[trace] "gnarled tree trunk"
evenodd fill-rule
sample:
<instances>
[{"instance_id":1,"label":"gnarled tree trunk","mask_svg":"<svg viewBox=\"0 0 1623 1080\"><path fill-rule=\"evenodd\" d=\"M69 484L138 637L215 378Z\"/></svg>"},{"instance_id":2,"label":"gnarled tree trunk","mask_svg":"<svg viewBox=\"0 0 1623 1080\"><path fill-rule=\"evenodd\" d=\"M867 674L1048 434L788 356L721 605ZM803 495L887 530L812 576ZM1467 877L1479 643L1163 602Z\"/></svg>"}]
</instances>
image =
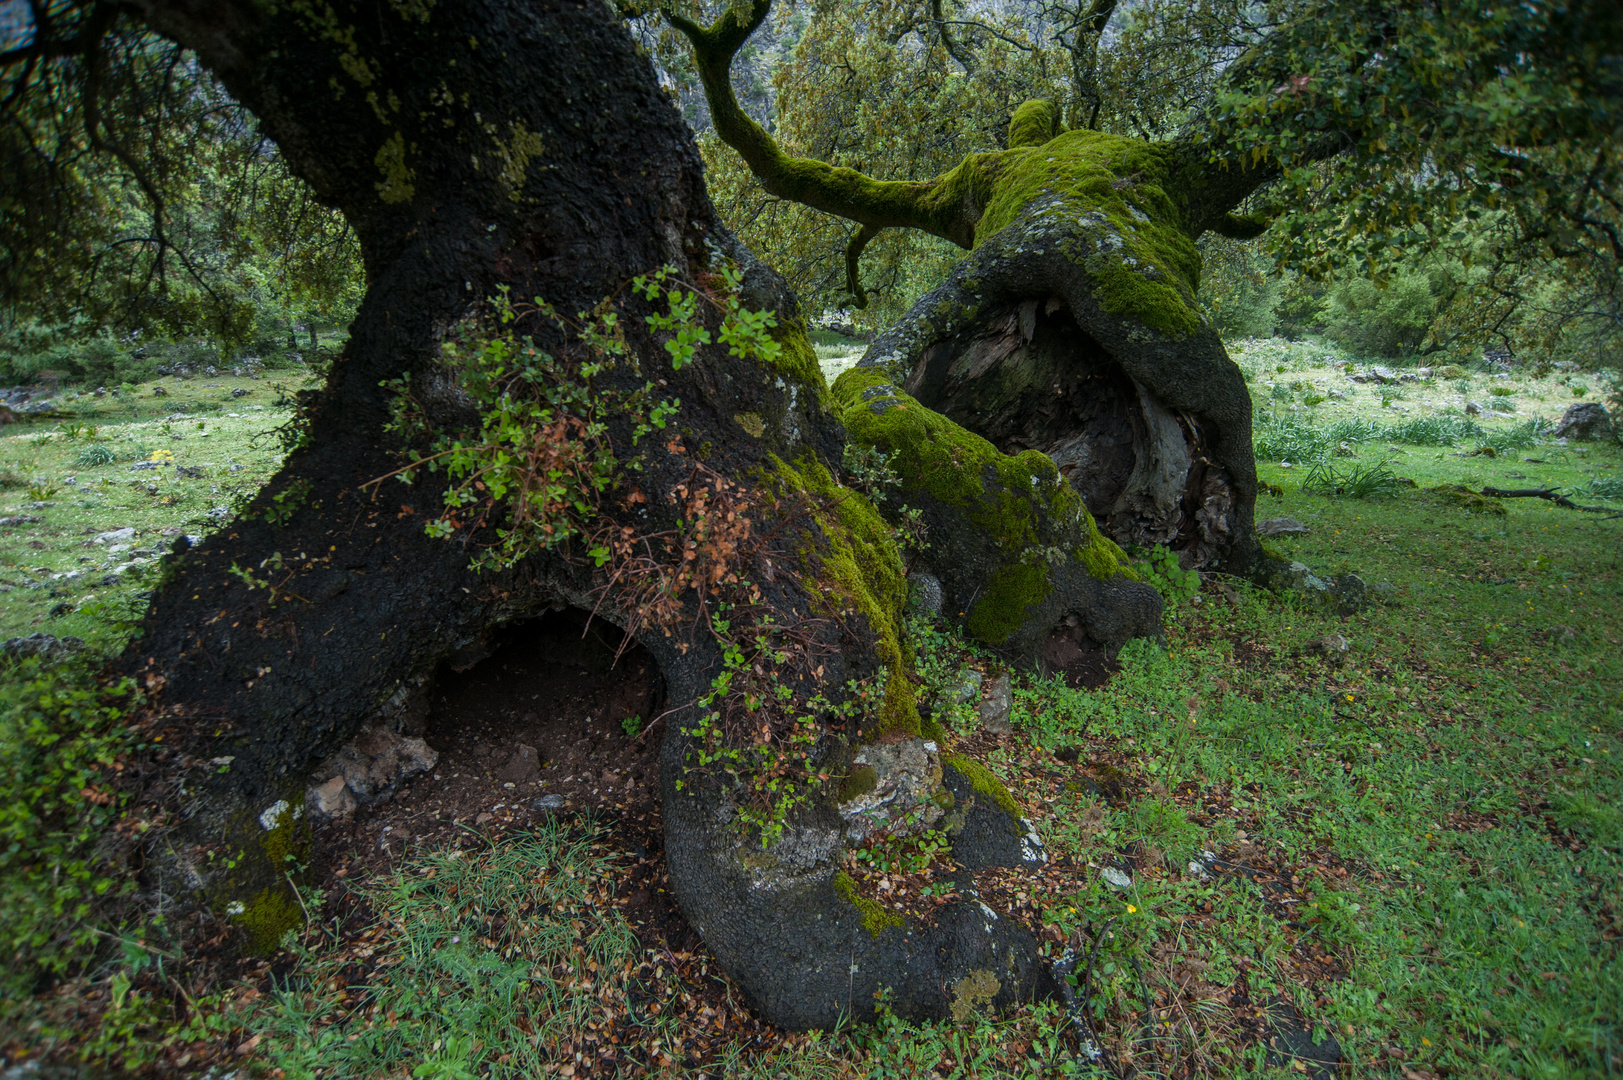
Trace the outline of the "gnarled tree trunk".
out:
<instances>
[{"instance_id":1,"label":"gnarled tree trunk","mask_svg":"<svg viewBox=\"0 0 1623 1080\"><path fill-rule=\"evenodd\" d=\"M730 59L768 14L772 0L753 0L704 28L672 13L668 16L691 40L718 134L739 153L769 192L857 222L847 253L848 280L858 303L863 301L857 266L863 247L885 228L919 228L971 250L972 254L869 349L860 366L885 372L897 388L1011 454L1034 449L1047 455L1085 501L1106 536L1123 544L1172 546L1186 565L1248 572L1260 556L1251 525L1256 485L1250 438L1250 404L1243 379L1195 303L1201 262L1193 242L1206 230L1253 236L1262 226L1230 214L1246 195L1276 175L1276 167L1215 162L1197 132L1179 143L1155 143L1065 127L1051 102L1027 101L1011 118L1006 151L968 155L956 168L930 180L878 181L854 171L788 155L736 105L729 79ZM968 610L978 581L955 572L948 598ZM861 372L845 376L872 394L873 382ZM1101 28L1111 7L1096 12Z\"/></svg>"},{"instance_id":2,"label":"gnarled tree trunk","mask_svg":"<svg viewBox=\"0 0 1623 1080\"><path fill-rule=\"evenodd\" d=\"M907 585L891 533L866 497L839 483L845 425L907 407L829 393L790 294L715 221L690 136L625 32L603 5L509 0L323 7L151 0L139 6L154 27L191 48L255 114L319 197L343 211L361 239L370 286L349 340L284 466L238 522L173 560L123 666L163 682L164 765L182 797L151 865L167 882L238 918L265 944L297 920L284 860L298 849L309 770L373 721L406 725L436 666L506 625L566 604L629 628L659 664L671 706L660 771L670 878L686 916L768 1019L801 1028L869 1014L881 986L906 1014L945 1015L955 995L1002 1004L1048 991L1030 935L971 898L923 922L881 909L838 870L861 791L842 782L877 762L943 811L966 867L1041 861L1041 845L990 773L952 754L946 733L919 718L901 618ZM400 467L405 436L388 431L393 393L382 384L408 376L430 421L449 431L478 425L476 403L442 353L443 340L501 289L572 312L616 313L627 349L590 384L602 401L652 388L681 404L665 430L638 443L632 415L607 416L606 438L625 468L580 526L603 537L694 537L694 514L709 521L707 596L734 604L731 620L775 643L731 682L702 590L682 588L661 620L616 571L585 557L586 541L548 548L499 573L468 569L492 529L429 540L423 523L441 513L442 478L370 483ZM1010 458L938 415L927 433L888 427L891 442L975 471L930 504L938 544L980 544L979 572L1006 587L987 621L1028 651L1054 622L1085 606L1111 641L1155 631L1161 609L1153 591L1126 576L1078 497L1041 454ZM676 366L627 279L665 265L702 293L738 267L743 306L775 313L779 353L745 360L715 345ZM700 767L697 750L739 745L799 778L807 797L786 813L761 812L748 772ZM988 546L970 534L988 499L1017 527L1006 542ZM538 321L524 327L559 355L584 346ZM799 757L776 749L807 728L817 736ZM680 543L673 563L641 567L656 577L685 565ZM722 734L706 733L707 696Z\"/></svg>"}]
</instances>

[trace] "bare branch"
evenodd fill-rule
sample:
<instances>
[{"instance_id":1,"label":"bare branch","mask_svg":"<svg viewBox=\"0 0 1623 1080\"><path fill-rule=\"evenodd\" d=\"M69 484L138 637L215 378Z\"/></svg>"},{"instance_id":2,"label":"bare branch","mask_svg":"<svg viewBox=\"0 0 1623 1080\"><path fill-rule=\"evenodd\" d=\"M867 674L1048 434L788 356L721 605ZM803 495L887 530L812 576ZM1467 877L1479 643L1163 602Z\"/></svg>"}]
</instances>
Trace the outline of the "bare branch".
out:
<instances>
[{"instance_id":1,"label":"bare branch","mask_svg":"<svg viewBox=\"0 0 1623 1080\"><path fill-rule=\"evenodd\" d=\"M845 253L847 280L847 286L854 298L853 305L860 310L867 306L867 296L860 283L859 270L859 262L864 248L883 231L881 227L864 224L849 239Z\"/></svg>"}]
</instances>

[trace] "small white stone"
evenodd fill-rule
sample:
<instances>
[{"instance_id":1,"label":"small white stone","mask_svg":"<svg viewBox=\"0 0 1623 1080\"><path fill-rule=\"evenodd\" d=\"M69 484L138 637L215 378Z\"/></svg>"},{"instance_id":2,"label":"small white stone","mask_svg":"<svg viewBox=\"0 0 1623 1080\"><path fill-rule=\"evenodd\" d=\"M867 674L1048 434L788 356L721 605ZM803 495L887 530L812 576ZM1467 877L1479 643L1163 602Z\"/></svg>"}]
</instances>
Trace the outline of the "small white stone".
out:
<instances>
[{"instance_id":1,"label":"small white stone","mask_svg":"<svg viewBox=\"0 0 1623 1080\"><path fill-rule=\"evenodd\" d=\"M1102 870L1101 877L1111 887L1119 891L1125 891L1132 887L1132 879L1128 874L1114 867L1107 867Z\"/></svg>"}]
</instances>

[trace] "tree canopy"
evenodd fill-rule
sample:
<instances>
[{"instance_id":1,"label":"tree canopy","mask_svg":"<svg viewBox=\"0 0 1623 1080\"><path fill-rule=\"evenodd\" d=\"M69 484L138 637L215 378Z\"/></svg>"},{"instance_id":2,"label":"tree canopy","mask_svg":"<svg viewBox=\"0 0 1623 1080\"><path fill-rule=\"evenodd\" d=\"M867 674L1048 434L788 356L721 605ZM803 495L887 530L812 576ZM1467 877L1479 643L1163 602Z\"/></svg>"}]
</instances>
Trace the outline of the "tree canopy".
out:
<instances>
[{"instance_id":1,"label":"tree canopy","mask_svg":"<svg viewBox=\"0 0 1623 1080\"><path fill-rule=\"evenodd\" d=\"M34 5L30 21L13 28L0 59L0 301L8 320L26 319L80 333L104 327L127 333L206 337L231 346L252 337L256 316L271 310L292 319L347 321L359 296L359 250L343 216L317 202L308 187L292 175L251 114L233 99L187 48L161 37L113 4Z\"/></svg>"},{"instance_id":2,"label":"tree canopy","mask_svg":"<svg viewBox=\"0 0 1623 1080\"><path fill-rule=\"evenodd\" d=\"M874 5L810 4L786 9L756 34L772 34L787 57L773 72L775 110L763 119L786 155L829 162L885 182L942 177L969 155L1002 149L1006 119L1027 97L1054 100L1069 126L1194 146L1215 169L1265 173L1269 182L1242 206L1280 264L1315 277L1377 274L1445 247L1496 263L1559 260L1552 274L1585 281L1615 301L1619 248L1620 32L1616 10L1604 4L1501 4L1458 11L1445 4L1153 2L1127 7L1032 0L993 8L917 0ZM855 299L842 257L847 245L866 239L861 218L832 219L762 185L715 133L702 142L723 213L804 293L833 308ZM884 232L871 245L866 276L878 298L869 323L881 326L911 304L957 257L939 239ZM682 71L683 54L667 42L661 60ZM703 13L664 6L680 20Z\"/></svg>"}]
</instances>

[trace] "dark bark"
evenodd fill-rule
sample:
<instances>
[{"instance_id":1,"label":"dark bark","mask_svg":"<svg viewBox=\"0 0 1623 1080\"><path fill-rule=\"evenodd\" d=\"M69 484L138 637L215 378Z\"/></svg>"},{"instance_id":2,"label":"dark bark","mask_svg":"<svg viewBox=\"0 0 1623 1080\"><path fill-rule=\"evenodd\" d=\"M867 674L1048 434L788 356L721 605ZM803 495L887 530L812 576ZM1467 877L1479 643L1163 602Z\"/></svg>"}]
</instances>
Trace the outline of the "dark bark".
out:
<instances>
[{"instance_id":1,"label":"dark bark","mask_svg":"<svg viewBox=\"0 0 1623 1080\"><path fill-rule=\"evenodd\" d=\"M248 805L290 790L300 769L388 706L453 647L544 602L543 574L488 580L470 574L464 545L428 540L422 523L438 509L435 487L361 487L400 464L382 429L389 416L384 379L432 371L445 330L505 283L520 297L543 295L564 311L578 311L617 289L629 275L671 262L685 268L716 232L689 137L611 19L576 5L461 4L421 23L394 15L346 13L356 46L347 56L288 8L272 16L248 5L149 5L151 23L197 51L260 121L321 199L343 211L362 242L369 284L345 353L336 360L326 387L304 407L309 423L302 442L244 516L180 560L150 609L125 664L160 668L168 682L165 702L207 757L234 756L228 785ZM498 147L523 117L547 149L514 192L499 175ZM391 180L377 161L396 137L405 148L411 194ZM290 595L279 603L230 572L235 565L282 585ZM276 495L299 507L283 525L265 520ZM344 68L373 65L377 76L364 88ZM280 554L284 572L262 562Z\"/></svg>"},{"instance_id":2,"label":"dark bark","mask_svg":"<svg viewBox=\"0 0 1623 1080\"><path fill-rule=\"evenodd\" d=\"M1048 991L1030 936L971 900L878 933L836 873L846 840L834 789L855 748L883 733L892 744L925 745L898 634L900 565L862 496L817 478L840 463L845 434L810 357L792 295L715 221L690 135L606 5L492 0L459 4L338 6L317 22L286 5L151 2L141 5L153 26L191 48L259 118L298 174L357 230L370 287L325 388L306 403L300 444L242 518L192 551L177 552L121 667L161 682L162 765L178 796L170 823L149 846L158 887L221 909L240 902L262 929L292 907L284 893L290 821L275 804L301 805L311 768L374 719L404 725L438 664L513 622L563 604L631 628L659 664L670 704L661 775L670 881L685 914L767 1018L796 1027L832 1024L842 1012L870 1016L881 985L912 1015L943 1015L958 980L996 970L1000 1003ZM790 817L784 841L766 850L737 823L738 790L692 765L694 705L719 671L719 652L693 593L676 625L653 626L576 551L532 557L500 575L467 569L478 534L447 543L423 536L443 490L434 483L367 485L400 465L383 382L409 372L441 425L470 422L469 400L441 377L441 344L448 331L503 286L573 314L612 296L634 357L598 378L605 393L655 379L683 404L663 444L646 448L642 472L626 479L648 497L639 510L610 498L602 515L646 534L673 526L683 510L665 497L703 465L735 481L758 542L746 553L766 569L757 608L794 632L821 664L783 674L799 703L890 669L883 709L828 729L812 761L837 775ZM630 277L672 263L687 280L709 280L726 258L743 268L745 306L776 311L786 351L805 362L773 368L710 349L678 371L643 325L641 301L622 287ZM1040 847L997 799L960 799L954 825L970 865L1040 858ZM616 449L629 451L629 419L609 423ZM541 345L569 349L536 326Z\"/></svg>"}]
</instances>

